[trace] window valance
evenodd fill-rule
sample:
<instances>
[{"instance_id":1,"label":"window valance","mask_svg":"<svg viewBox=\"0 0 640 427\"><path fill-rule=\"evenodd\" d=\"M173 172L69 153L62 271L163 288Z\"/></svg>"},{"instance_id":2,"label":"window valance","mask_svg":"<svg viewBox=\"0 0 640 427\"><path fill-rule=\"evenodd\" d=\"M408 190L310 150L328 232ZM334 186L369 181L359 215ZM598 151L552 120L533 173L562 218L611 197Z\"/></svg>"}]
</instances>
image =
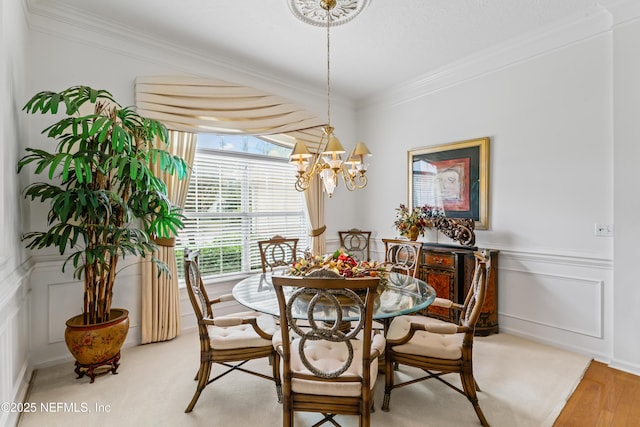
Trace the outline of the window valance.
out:
<instances>
[{"instance_id":1,"label":"window valance","mask_svg":"<svg viewBox=\"0 0 640 427\"><path fill-rule=\"evenodd\" d=\"M153 77L137 77L135 86L136 104L141 115L161 121L170 129L195 133L206 132L229 134L252 134L292 146L295 142L294 138L305 142L310 151L316 151L322 134L322 127L325 123L313 114L281 97L249 87L220 80L191 77L169 76L157 76Z\"/></svg>"}]
</instances>

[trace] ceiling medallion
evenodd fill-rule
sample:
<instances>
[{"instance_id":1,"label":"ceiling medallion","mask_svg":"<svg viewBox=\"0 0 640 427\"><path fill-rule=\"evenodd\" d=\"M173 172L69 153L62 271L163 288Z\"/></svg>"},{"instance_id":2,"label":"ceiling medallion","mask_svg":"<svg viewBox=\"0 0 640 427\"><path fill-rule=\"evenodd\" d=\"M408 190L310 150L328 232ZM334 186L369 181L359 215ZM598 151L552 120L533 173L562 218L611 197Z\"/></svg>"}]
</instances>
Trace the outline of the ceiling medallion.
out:
<instances>
[{"instance_id":1,"label":"ceiling medallion","mask_svg":"<svg viewBox=\"0 0 640 427\"><path fill-rule=\"evenodd\" d=\"M291 11L298 19L308 24L316 26L326 26L326 20L327 10L321 4L322 2L318 0L288 0L288 4ZM349 22L368 6L371 0L336 0L336 5L330 9L331 17L331 26L337 26Z\"/></svg>"}]
</instances>

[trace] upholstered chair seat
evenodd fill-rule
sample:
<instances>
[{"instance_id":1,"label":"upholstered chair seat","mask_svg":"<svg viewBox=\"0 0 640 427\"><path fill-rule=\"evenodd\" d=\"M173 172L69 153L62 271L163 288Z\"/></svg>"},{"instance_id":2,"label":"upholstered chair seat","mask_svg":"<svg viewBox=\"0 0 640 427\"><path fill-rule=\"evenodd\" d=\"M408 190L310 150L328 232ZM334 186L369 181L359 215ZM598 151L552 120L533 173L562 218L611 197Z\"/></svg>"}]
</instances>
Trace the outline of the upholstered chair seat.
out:
<instances>
[{"instance_id":1,"label":"upholstered chair seat","mask_svg":"<svg viewBox=\"0 0 640 427\"><path fill-rule=\"evenodd\" d=\"M463 356L461 350L464 337L464 334L457 334L457 325L437 319L416 315L412 316L402 316L398 317L392 322L386 337L390 340L400 339L408 334L411 328L411 323L424 325L429 332L418 330L407 343L396 346L394 350L399 353L406 354L411 354L453 360L459 359Z\"/></svg>"},{"instance_id":2,"label":"upholstered chair seat","mask_svg":"<svg viewBox=\"0 0 640 427\"><path fill-rule=\"evenodd\" d=\"M233 349L249 347L262 347L266 345L271 345L271 341L260 336L251 325L243 322L248 319L255 318L260 329L270 335L274 335L277 329L275 322L272 316L264 315L257 312L244 312L231 315L221 316L214 319L212 325L208 325L209 337L212 347L222 350L227 349Z\"/></svg>"}]
</instances>

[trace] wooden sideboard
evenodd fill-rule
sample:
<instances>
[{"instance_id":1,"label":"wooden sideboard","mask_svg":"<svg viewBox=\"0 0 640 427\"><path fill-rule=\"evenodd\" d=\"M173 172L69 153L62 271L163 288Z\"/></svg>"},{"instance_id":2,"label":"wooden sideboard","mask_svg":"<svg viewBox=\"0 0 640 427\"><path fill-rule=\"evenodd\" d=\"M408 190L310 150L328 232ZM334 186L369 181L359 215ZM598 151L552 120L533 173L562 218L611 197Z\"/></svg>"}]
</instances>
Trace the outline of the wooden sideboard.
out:
<instances>
[{"instance_id":1,"label":"wooden sideboard","mask_svg":"<svg viewBox=\"0 0 640 427\"><path fill-rule=\"evenodd\" d=\"M440 244L424 243L421 250L418 277L432 286L436 291L437 297L446 298L458 303L463 304L467 292L472 281L475 267L475 261L473 253L478 248ZM485 249L486 253L491 259L491 270L484 304L476 326L476 335L485 336L498 332L498 279L497 275L498 267L498 250ZM422 314L448 321L458 321L450 309L438 307L430 307Z\"/></svg>"}]
</instances>

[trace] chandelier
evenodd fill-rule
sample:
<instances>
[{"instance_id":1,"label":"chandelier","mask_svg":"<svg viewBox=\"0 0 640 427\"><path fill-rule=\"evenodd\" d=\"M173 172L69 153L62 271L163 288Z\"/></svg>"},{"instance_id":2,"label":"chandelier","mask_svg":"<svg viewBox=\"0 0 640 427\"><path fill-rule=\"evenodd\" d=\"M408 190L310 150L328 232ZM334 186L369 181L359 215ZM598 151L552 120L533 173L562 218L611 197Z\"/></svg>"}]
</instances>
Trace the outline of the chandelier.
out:
<instances>
[{"instance_id":1,"label":"chandelier","mask_svg":"<svg viewBox=\"0 0 640 427\"><path fill-rule=\"evenodd\" d=\"M368 165L365 161L365 157L372 155L364 142L357 143L353 150L343 160L343 156L346 152L339 140L334 133L334 129L331 125L330 42L330 29L333 21L332 13L337 4L337 0L318 0L320 8L325 9L324 18L326 22L327 36L327 125L323 127L323 132L317 153L311 154L303 141L297 141L290 156L290 162L297 167L297 176L295 187L297 191L304 191L310 186L313 179L317 176L322 180L325 191L331 199L341 177L349 192L365 187L367 183L366 173ZM295 1L304 3L309 11L308 1L296 0ZM318 14L314 10L314 18L318 20Z\"/></svg>"}]
</instances>

